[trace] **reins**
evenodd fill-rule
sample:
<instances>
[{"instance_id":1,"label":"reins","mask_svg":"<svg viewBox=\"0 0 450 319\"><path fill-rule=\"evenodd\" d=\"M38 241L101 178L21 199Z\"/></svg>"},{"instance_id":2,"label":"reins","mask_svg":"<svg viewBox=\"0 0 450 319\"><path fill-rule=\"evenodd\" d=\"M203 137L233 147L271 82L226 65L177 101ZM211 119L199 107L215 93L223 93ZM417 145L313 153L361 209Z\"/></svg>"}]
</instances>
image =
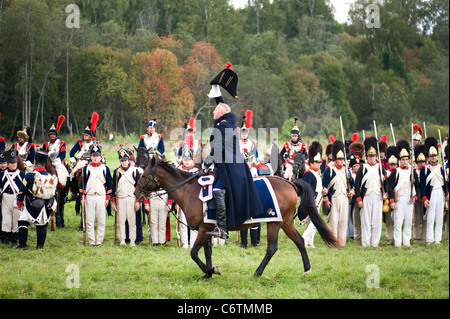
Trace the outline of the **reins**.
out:
<instances>
[{"instance_id":1,"label":"reins","mask_svg":"<svg viewBox=\"0 0 450 319\"><path fill-rule=\"evenodd\" d=\"M150 180L155 182L159 190L155 190L156 196L163 200L162 196L174 191L180 188L194 179L200 176L205 173L204 169L199 170L191 175L190 177L179 183L170 187L166 188L160 188L161 184L158 179L154 176L156 171L158 164L151 168L147 167L146 170L150 173L145 179L144 183L141 183L139 179L138 184L141 188L141 191L145 197L151 197L149 195L152 191L149 192L142 189L148 184ZM185 226L194 230L198 230L199 225L201 224L202 220L199 223L195 228L192 228L188 225L180 220L176 215L173 209L167 203L166 205L172 214L179 223Z\"/></svg>"}]
</instances>

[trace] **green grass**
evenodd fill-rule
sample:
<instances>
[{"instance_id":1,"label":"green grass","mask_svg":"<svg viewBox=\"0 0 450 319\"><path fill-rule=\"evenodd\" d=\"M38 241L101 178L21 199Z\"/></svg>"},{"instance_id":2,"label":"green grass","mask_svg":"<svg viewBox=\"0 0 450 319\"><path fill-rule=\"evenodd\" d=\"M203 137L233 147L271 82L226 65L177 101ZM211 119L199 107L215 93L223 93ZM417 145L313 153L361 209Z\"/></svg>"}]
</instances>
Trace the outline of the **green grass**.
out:
<instances>
[{"instance_id":1,"label":"green grass","mask_svg":"<svg viewBox=\"0 0 450 319\"><path fill-rule=\"evenodd\" d=\"M202 280L203 273L190 258L189 250L177 248L174 230L175 225L172 217L172 240L164 246L152 247L148 246L148 235L144 229L144 243L133 248L113 245L113 218L108 216L105 241L102 247L82 247L82 233L77 229L80 217L75 215L72 203L67 206L66 227L47 234L45 250L35 250L36 240L35 228L30 229L28 242L30 249L22 252L0 244L0 260L2 275L0 279L0 298L158 298L193 299L216 298L270 299L343 298L347 299L376 298L449 298L449 257L448 242L444 241L441 245L427 245L423 243L414 243L411 248L397 248L385 245L384 236L379 248L364 248L350 240L345 248L339 249L329 249L316 234L315 243L317 248L308 251L312 267L312 273L302 277L303 269L300 254L292 242L281 232L279 238L279 249L260 278L254 278L253 274L264 256L266 227L262 227L262 243L256 248L243 249L234 244L236 233L232 232L230 244L213 248L213 264L219 266L223 276L214 276L209 280ZM379 288L368 288L365 283L370 273L365 270L368 265L377 265L380 275ZM69 288L66 283L73 273L70 269L74 264L79 270L79 288ZM297 226L302 234L305 226Z\"/></svg>"},{"instance_id":2,"label":"green grass","mask_svg":"<svg viewBox=\"0 0 450 319\"><path fill-rule=\"evenodd\" d=\"M36 250L36 232L34 227L30 228L27 251L15 250L0 243L0 299L29 298L85 299L114 298L203 299L216 298L241 299L343 299L428 298L449 299L449 245L445 239L441 245L415 243L409 248L398 248L386 245L384 230L379 248L364 248L349 239L345 248L337 249L327 248L317 233L315 240L316 249L308 249L312 272L303 277L303 266L299 251L281 230L279 238L279 248L260 278L254 278L253 274L264 256L266 241L266 225L262 226L260 246L243 249L235 244L236 232L232 232L229 244L213 248L213 264L220 268L222 276L214 276L209 280L202 280L203 274L196 264L191 260L189 250L178 248L176 244L175 219L171 218L172 239L164 246L152 247L148 245L147 229L144 225L144 242L136 247L127 247L114 246L114 217L107 217L106 234L103 247L83 247L82 242L82 232L78 230L80 216L75 215L74 202L66 206L66 227L52 232L48 231L44 250ZM366 281L371 274L365 270L370 264L379 268L379 288L367 288ZM73 264L79 271L79 288L72 288L66 284L71 283ZM119 164L115 151L106 152L109 167L113 169ZM297 225L298 230L303 234L305 226ZM202 250L199 257L205 258Z\"/></svg>"}]
</instances>

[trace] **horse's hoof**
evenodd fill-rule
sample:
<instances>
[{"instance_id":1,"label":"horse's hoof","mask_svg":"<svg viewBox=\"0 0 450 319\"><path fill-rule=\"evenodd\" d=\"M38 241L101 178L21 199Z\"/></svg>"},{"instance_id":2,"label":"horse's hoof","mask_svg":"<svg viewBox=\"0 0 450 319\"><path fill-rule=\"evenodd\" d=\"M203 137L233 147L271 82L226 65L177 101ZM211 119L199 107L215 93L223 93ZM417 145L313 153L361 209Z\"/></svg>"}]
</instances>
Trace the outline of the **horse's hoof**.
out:
<instances>
[{"instance_id":1,"label":"horse's hoof","mask_svg":"<svg viewBox=\"0 0 450 319\"><path fill-rule=\"evenodd\" d=\"M303 275L303 276L308 275L311 273L311 267L309 270L304 272Z\"/></svg>"},{"instance_id":2,"label":"horse's hoof","mask_svg":"<svg viewBox=\"0 0 450 319\"><path fill-rule=\"evenodd\" d=\"M212 276L212 274L206 274L203 276L203 280L210 279Z\"/></svg>"},{"instance_id":3,"label":"horse's hoof","mask_svg":"<svg viewBox=\"0 0 450 319\"><path fill-rule=\"evenodd\" d=\"M213 274L220 275L221 275L221 273L218 267L217 266L213 266Z\"/></svg>"}]
</instances>

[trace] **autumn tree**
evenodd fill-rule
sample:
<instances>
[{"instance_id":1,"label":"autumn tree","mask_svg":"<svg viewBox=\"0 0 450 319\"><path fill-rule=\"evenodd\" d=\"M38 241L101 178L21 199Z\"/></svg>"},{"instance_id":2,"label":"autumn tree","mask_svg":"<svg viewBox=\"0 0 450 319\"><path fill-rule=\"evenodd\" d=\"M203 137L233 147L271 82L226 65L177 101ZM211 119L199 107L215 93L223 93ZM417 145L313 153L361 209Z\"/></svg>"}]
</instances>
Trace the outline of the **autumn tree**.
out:
<instances>
[{"instance_id":1,"label":"autumn tree","mask_svg":"<svg viewBox=\"0 0 450 319\"><path fill-rule=\"evenodd\" d=\"M140 123L142 124L152 118L156 118L161 131L168 133L171 129L182 127L187 120L192 116L193 110L193 96L189 89L184 85L183 78L183 69L178 65L176 56L168 50L160 49L154 49L153 51L137 53L133 58L131 64L132 76L136 84L136 91L133 106L140 114Z\"/></svg>"}]
</instances>

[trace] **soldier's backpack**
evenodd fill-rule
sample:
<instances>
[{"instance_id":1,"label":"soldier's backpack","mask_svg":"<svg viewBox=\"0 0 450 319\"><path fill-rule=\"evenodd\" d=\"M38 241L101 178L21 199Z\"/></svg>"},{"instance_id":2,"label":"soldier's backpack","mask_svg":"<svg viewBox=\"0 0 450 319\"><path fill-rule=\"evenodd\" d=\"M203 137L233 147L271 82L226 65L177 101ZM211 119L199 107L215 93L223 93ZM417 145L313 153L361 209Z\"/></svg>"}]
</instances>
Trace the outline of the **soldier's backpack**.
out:
<instances>
[{"instance_id":1,"label":"soldier's backpack","mask_svg":"<svg viewBox=\"0 0 450 319\"><path fill-rule=\"evenodd\" d=\"M51 174L47 175L40 174L39 172L35 172L34 181L32 192L33 196L42 199L49 199L55 196L58 182L57 177Z\"/></svg>"}]
</instances>

